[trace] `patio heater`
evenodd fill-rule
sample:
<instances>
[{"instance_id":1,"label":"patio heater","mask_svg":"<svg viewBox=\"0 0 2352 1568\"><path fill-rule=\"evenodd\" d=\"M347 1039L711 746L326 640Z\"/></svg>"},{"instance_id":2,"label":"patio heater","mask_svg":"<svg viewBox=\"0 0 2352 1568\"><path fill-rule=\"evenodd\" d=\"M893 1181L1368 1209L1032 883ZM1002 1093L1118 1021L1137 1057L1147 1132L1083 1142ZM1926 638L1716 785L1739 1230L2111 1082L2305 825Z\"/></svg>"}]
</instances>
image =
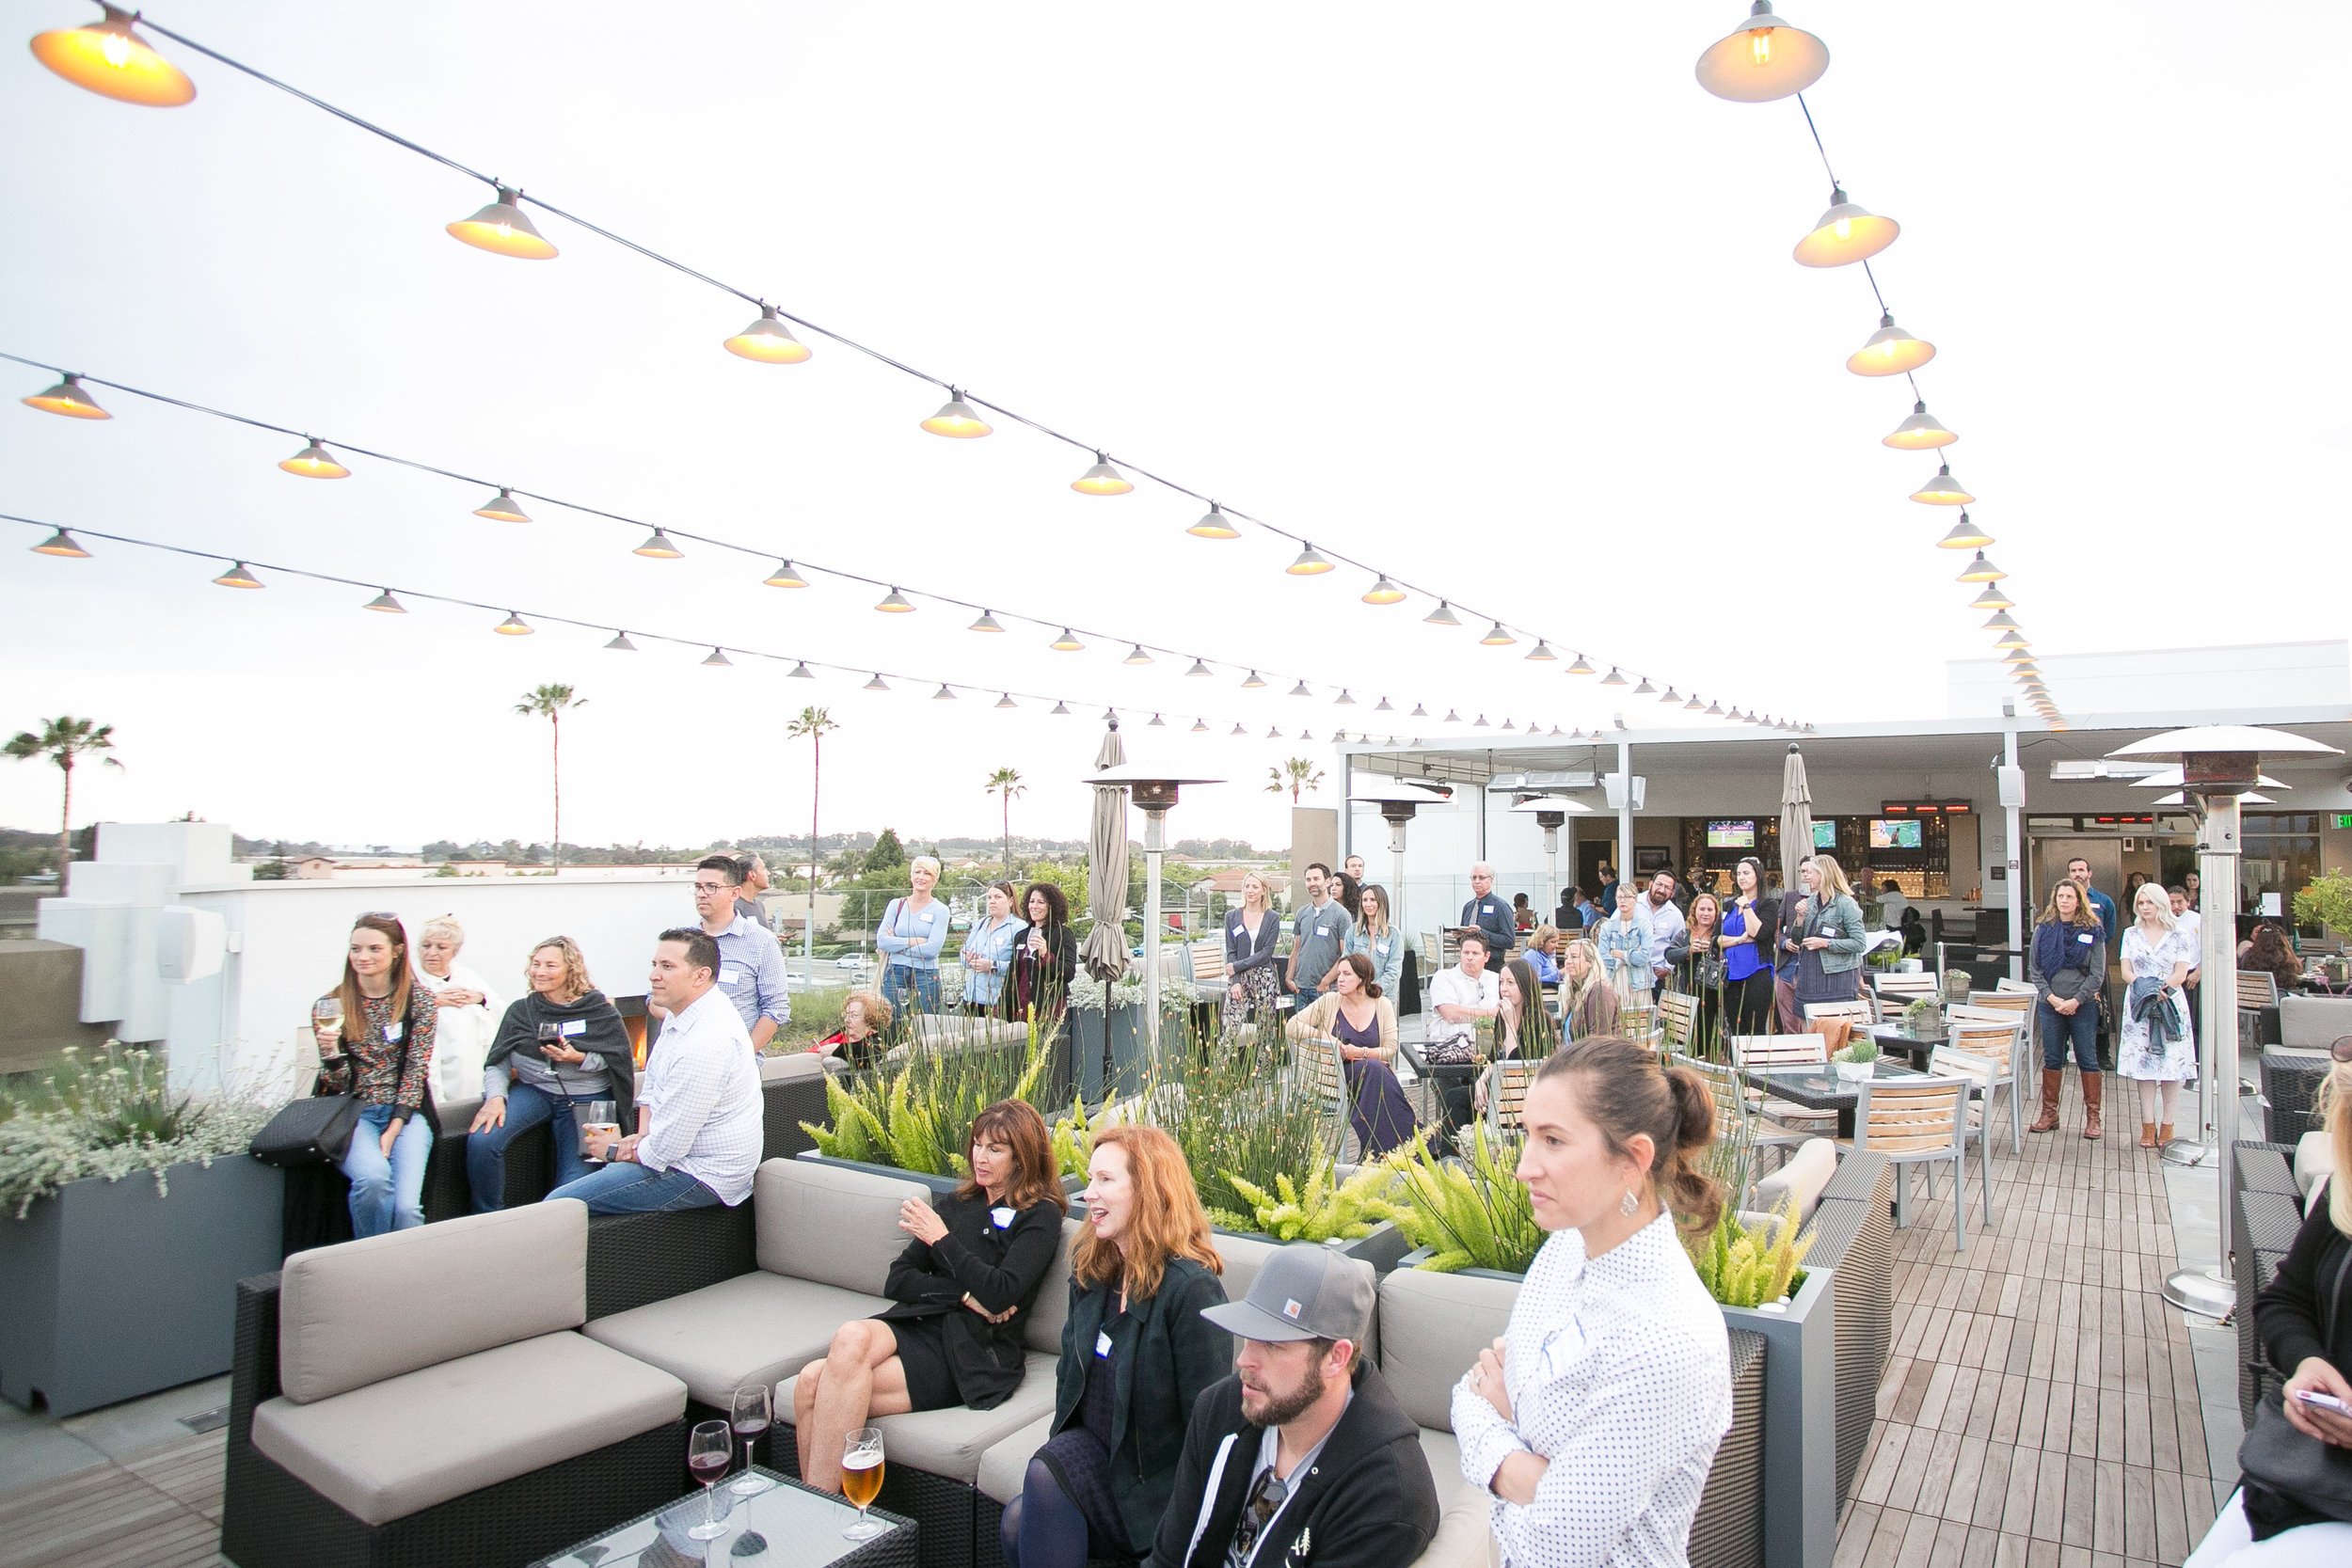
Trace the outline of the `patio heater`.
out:
<instances>
[{"instance_id":1,"label":"patio heater","mask_svg":"<svg viewBox=\"0 0 2352 1568\"><path fill-rule=\"evenodd\" d=\"M2339 754L2337 749L2280 730L2244 726L2206 726L2162 733L2108 753L2118 759L2180 764L2184 795L2203 804L2199 837L2205 1037L2209 1049L2205 1071L2220 1085L2216 1117L2219 1242L2215 1264L2209 1269L2183 1267L2166 1278L2162 1294L2170 1305L2217 1319L2227 1316L2237 1303L2232 1270L2234 1170L2230 1155L2238 1135L2238 1015L2234 1005L2235 924L2239 895L2241 799L2256 790L2264 754Z\"/></svg>"},{"instance_id":2,"label":"patio heater","mask_svg":"<svg viewBox=\"0 0 2352 1568\"><path fill-rule=\"evenodd\" d=\"M1562 885L1558 871L1559 830L1565 825L1567 815L1587 813L1592 809L1585 803L1563 796L1539 796L1516 802L1511 809L1517 813L1533 813L1543 832L1549 879L1546 899L1557 897Z\"/></svg>"},{"instance_id":3,"label":"patio heater","mask_svg":"<svg viewBox=\"0 0 2352 1568\"><path fill-rule=\"evenodd\" d=\"M1421 806L1441 803L1451 798L1452 786L1430 781L1424 784L1399 779L1372 776L1349 797L1350 803L1374 804L1390 826L1392 870L1388 915L1391 927L1401 933L1408 933L1404 906L1406 828Z\"/></svg>"},{"instance_id":4,"label":"patio heater","mask_svg":"<svg viewBox=\"0 0 2352 1568\"><path fill-rule=\"evenodd\" d=\"M1146 1037L1149 1055L1155 1066L1158 1062L1161 1027L1162 955L1161 875L1166 814L1178 802L1180 786L1220 784L1218 779L1172 777L1136 765L1126 765L1082 782L1091 785L1126 787L1132 804L1146 813L1144 847L1146 863L1145 923Z\"/></svg>"}]
</instances>

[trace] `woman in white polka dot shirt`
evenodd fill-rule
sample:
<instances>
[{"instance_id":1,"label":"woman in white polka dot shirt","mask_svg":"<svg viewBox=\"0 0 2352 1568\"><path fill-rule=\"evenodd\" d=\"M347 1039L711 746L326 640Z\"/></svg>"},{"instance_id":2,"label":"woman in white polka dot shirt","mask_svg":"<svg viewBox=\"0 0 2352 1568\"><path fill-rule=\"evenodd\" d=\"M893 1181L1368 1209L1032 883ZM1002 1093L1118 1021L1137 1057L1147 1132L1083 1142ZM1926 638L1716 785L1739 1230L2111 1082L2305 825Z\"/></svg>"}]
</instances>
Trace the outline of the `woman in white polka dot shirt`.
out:
<instances>
[{"instance_id":1,"label":"woman in white polka dot shirt","mask_svg":"<svg viewBox=\"0 0 2352 1568\"><path fill-rule=\"evenodd\" d=\"M1524 1099L1525 1146L1517 1173L1529 1188L1535 1222L1551 1234L1525 1279L1504 1337L1480 1357L1454 1390L1451 1413L1465 1478L1493 1493L1492 1529L1511 1568L1687 1568L1688 1534L1715 1450L1732 1420L1728 1346L1724 1322L1684 1253L1676 1222L1712 1227L1723 1193L1693 1163L1713 1135L1713 1106L1704 1081L1687 1069L1663 1069L1653 1053L1627 1039L1605 1036L1572 1044L1547 1060Z\"/></svg>"}]
</instances>

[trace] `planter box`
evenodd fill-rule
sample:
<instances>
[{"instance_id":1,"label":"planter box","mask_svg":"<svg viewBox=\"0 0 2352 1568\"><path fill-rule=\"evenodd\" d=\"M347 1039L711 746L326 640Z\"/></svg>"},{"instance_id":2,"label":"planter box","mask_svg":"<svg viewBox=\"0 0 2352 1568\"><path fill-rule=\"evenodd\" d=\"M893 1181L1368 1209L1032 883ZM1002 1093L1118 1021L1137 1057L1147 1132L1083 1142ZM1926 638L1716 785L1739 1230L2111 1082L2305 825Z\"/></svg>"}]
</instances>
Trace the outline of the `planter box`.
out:
<instances>
[{"instance_id":1,"label":"planter box","mask_svg":"<svg viewBox=\"0 0 2352 1568\"><path fill-rule=\"evenodd\" d=\"M231 1367L236 1281L277 1269L280 1261L281 1183L278 1172L241 1154L216 1156L210 1168L193 1162L167 1167L168 1195L159 1195L152 1173L79 1180L35 1203L23 1220L0 1213L0 1396L27 1408L40 1397L56 1418L71 1415L222 1373Z\"/></svg>"},{"instance_id":2,"label":"planter box","mask_svg":"<svg viewBox=\"0 0 2352 1568\"><path fill-rule=\"evenodd\" d=\"M825 1156L813 1148L795 1155L797 1159L900 1180L914 1182L927 1188L937 1197L951 1195L961 1183L961 1178L954 1175L933 1175L876 1164Z\"/></svg>"},{"instance_id":3,"label":"planter box","mask_svg":"<svg viewBox=\"0 0 2352 1568\"><path fill-rule=\"evenodd\" d=\"M1767 1346L1760 1336L1734 1328L1728 1333L1733 1401L1733 1423L1718 1449L1701 1495L1689 1535L1687 1553L1691 1568L1758 1568L1763 1560L1764 1465L1763 1427Z\"/></svg>"},{"instance_id":4,"label":"planter box","mask_svg":"<svg viewBox=\"0 0 2352 1568\"><path fill-rule=\"evenodd\" d=\"M1766 1342L1764 1413L1764 1561L1768 1568L1805 1568L1829 1562L1836 1549L1838 1509L1834 1270L1807 1261L1808 1278L1783 1309L1721 1307L1728 1327L1759 1334Z\"/></svg>"},{"instance_id":5,"label":"planter box","mask_svg":"<svg viewBox=\"0 0 2352 1568\"><path fill-rule=\"evenodd\" d=\"M1072 1053L1072 1082L1087 1104L1095 1106L1107 1099L1130 1098L1141 1093L1147 1050L1143 1006L1132 1005L1099 1010L1073 1006L1066 1012L1067 1033ZM1107 1083L1104 1066L1106 1044L1111 1065Z\"/></svg>"},{"instance_id":6,"label":"planter box","mask_svg":"<svg viewBox=\"0 0 2352 1568\"><path fill-rule=\"evenodd\" d=\"M1524 1283L1525 1273L1502 1272L1477 1267L1468 1267L1454 1272L1464 1276L1500 1280L1515 1284ZM1416 1268L1435 1253L1433 1248L1422 1247L1405 1253L1394 1266L1399 1269Z\"/></svg>"},{"instance_id":7,"label":"planter box","mask_svg":"<svg viewBox=\"0 0 2352 1568\"><path fill-rule=\"evenodd\" d=\"M1833 1270L1836 1373L1837 1482L1841 1507L1850 1495L1875 1420L1878 1390L1891 1349L1892 1284L1894 1240L1890 1205L1894 1179L1892 1165L1883 1154L1861 1149L1847 1153L1823 1191L1809 1227L1815 1239L1806 1264Z\"/></svg>"},{"instance_id":8,"label":"planter box","mask_svg":"<svg viewBox=\"0 0 2352 1568\"><path fill-rule=\"evenodd\" d=\"M1408 1240L1392 1221L1383 1221L1364 1237L1328 1242L1324 1243L1345 1256L1365 1261L1373 1267L1376 1275L1383 1275L1396 1269L1404 1259L1410 1255ZM1276 1246L1292 1244L1273 1235L1254 1231L1233 1230L1219 1227L1214 1228L1217 1233L1244 1237ZM1475 1274L1481 1271L1461 1271Z\"/></svg>"}]
</instances>

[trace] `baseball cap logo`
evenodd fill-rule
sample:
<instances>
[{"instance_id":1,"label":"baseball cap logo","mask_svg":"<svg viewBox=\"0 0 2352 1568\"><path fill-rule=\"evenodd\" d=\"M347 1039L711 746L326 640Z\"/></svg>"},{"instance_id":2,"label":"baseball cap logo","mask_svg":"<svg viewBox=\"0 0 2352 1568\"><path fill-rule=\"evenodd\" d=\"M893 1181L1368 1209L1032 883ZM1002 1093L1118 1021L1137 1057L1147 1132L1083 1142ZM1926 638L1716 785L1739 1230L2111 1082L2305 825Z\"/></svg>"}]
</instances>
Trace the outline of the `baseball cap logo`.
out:
<instances>
[{"instance_id":1,"label":"baseball cap logo","mask_svg":"<svg viewBox=\"0 0 2352 1568\"><path fill-rule=\"evenodd\" d=\"M1299 1318L1302 1310L1302 1306L1297 1300L1286 1298L1282 1307L1283 1316L1294 1321Z\"/></svg>"}]
</instances>

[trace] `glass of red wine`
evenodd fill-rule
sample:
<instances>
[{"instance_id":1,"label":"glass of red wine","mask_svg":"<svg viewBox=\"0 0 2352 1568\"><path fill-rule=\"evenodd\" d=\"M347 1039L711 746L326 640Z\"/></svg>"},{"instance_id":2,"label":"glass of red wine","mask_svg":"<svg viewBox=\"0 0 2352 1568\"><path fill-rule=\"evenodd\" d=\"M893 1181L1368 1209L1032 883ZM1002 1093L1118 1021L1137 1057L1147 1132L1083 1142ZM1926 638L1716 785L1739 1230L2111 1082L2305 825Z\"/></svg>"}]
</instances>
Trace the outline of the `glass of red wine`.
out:
<instances>
[{"instance_id":1,"label":"glass of red wine","mask_svg":"<svg viewBox=\"0 0 2352 1568\"><path fill-rule=\"evenodd\" d=\"M706 1488L706 1522L691 1527L686 1533L694 1540L709 1541L724 1533L723 1518L715 1513L714 1496L716 1484L725 1474L731 1463L730 1427L727 1421L713 1420L697 1423L691 1430L687 1459L691 1475Z\"/></svg>"},{"instance_id":2,"label":"glass of red wine","mask_svg":"<svg viewBox=\"0 0 2352 1568\"><path fill-rule=\"evenodd\" d=\"M737 1497L752 1497L770 1488L771 1483L754 1472L755 1445L769 1433L772 1424L772 1404L771 1391L765 1382L736 1388L731 1399L731 1424L742 1460L742 1471L730 1484L729 1490Z\"/></svg>"}]
</instances>

